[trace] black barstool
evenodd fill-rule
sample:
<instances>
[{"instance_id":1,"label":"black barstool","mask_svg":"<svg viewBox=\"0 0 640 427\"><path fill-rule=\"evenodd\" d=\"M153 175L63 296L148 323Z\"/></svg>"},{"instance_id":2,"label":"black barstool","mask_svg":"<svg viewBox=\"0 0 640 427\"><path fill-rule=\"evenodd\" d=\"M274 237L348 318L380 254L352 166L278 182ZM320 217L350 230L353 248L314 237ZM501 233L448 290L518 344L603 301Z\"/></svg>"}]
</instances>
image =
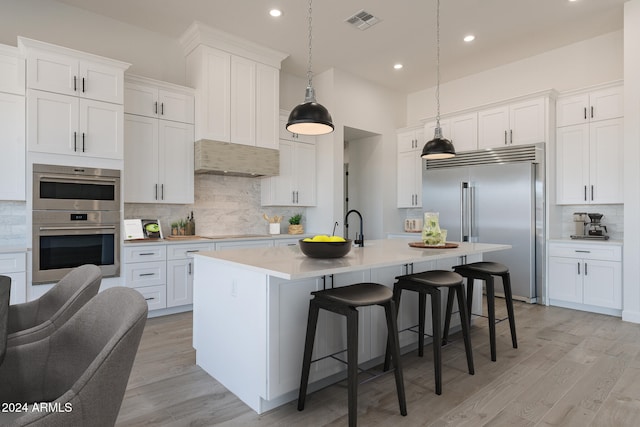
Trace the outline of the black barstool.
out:
<instances>
[{"instance_id":1,"label":"black barstool","mask_svg":"<svg viewBox=\"0 0 640 427\"><path fill-rule=\"evenodd\" d=\"M467 308L470 319L473 294L474 279L485 281L487 298L487 313L490 335L491 360L496 362L496 343L495 326L496 322L495 311L495 295L494 276L498 276L502 279L509 322L513 348L517 348L517 342L512 294L509 269L505 265L495 262L477 262L454 267L455 271L467 279ZM449 298L447 304L446 316L443 337L443 343L447 340L450 321L453 305L453 300Z\"/></svg>"},{"instance_id":2,"label":"black barstool","mask_svg":"<svg viewBox=\"0 0 640 427\"><path fill-rule=\"evenodd\" d=\"M307 388L319 309L322 309L345 316L347 320L347 359L348 381L348 410L349 426L356 426L357 420L358 354L358 314L357 307L376 305L384 306L392 356L395 367L395 379L401 415L407 415L403 377L401 366L398 335L396 321L396 307L392 299L393 295L391 289L377 283L361 283L348 286L317 291L310 293L315 297L310 301L301 380L298 402L298 411L304 409Z\"/></svg>"},{"instance_id":3,"label":"black barstool","mask_svg":"<svg viewBox=\"0 0 640 427\"><path fill-rule=\"evenodd\" d=\"M422 357L424 353L425 320L426 298L427 294L431 296L432 316L432 329L436 394L440 395L442 391L441 327L441 304L440 287L448 288L448 297L453 298L454 292L457 296L458 304L466 309L460 311L461 321L468 367L469 374L474 374L473 358L469 330L468 311L467 313L463 277L455 272L440 270L434 270L425 272L406 275L396 277L397 281L394 286L393 297L397 308L399 308L402 291L409 290L419 293L418 356ZM388 342L383 370L389 369L390 358Z\"/></svg>"}]
</instances>

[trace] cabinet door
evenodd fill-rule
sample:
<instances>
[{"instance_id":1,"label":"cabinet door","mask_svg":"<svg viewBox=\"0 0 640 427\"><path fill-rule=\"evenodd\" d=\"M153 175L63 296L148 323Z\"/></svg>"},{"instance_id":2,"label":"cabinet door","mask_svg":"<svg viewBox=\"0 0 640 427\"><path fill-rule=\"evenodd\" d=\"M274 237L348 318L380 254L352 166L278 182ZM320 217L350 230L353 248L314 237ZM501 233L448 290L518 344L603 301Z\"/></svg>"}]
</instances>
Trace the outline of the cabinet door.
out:
<instances>
[{"instance_id":1,"label":"cabinet door","mask_svg":"<svg viewBox=\"0 0 640 427\"><path fill-rule=\"evenodd\" d=\"M256 145L265 148L278 149L279 137L279 70L262 64L257 64L256 73Z\"/></svg>"},{"instance_id":2,"label":"cabinet door","mask_svg":"<svg viewBox=\"0 0 640 427\"><path fill-rule=\"evenodd\" d=\"M624 182L623 171L623 140L624 136L623 119L612 119L604 121L592 122L590 126L590 163L589 173L590 183L588 199L590 203L604 204L609 203L623 203L623 186Z\"/></svg>"},{"instance_id":3,"label":"cabinet door","mask_svg":"<svg viewBox=\"0 0 640 427\"><path fill-rule=\"evenodd\" d=\"M620 86L615 87L592 92L589 96L590 104L590 109L589 113L591 121L611 119L623 117L624 113L624 104L623 87Z\"/></svg>"},{"instance_id":4,"label":"cabinet door","mask_svg":"<svg viewBox=\"0 0 640 427\"><path fill-rule=\"evenodd\" d=\"M121 105L87 99L81 99L79 103L79 133L76 152L88 156L104 158L123 159L123 106Z\"/></svg>"},{"instance_id":5,"label":"cabinet door","mask_svg":"<svg viewBox=\"0 0 640 427\"><path fill-rule=\"evenodd\" d=\"M159 200L168 203L178 203L189 204L194 202L194 154L193 125L183 123L159 120L158 142L159 150L159 179L160 189Z\"/></svg>"},{"instance_id":6,"label":"cabinet door","mask_svg":"<svg viewBox=\"0 0 640 427\"><path fill-rule=\"evenodd\" d=\"M124 192L124 201L128 203L154 203L158 201L159 193L158 185L159 179L158 160L159 156L158 147L158 120L153 118L126 114L124 120L124 132L125 138L124 153L124 178L123 182Z\"/></svg>"},{"instance_id":7,"label":"cabinet door","mask_svg":"<svg viewBox=\"0 0 640 427\"><path fill-rule=\"evenodd\" d=\"M397 207L402 208L409 208L420 207L422 204L422 193L421 189L422 183L421 179L422 165L423 161L420 156L420 151L416 150L403 153L398 153L397 188Z\"/></svg>"},{"instance_id":8,"label":"cabinet door","mask_svg":"<svg viewBox=\"0 0 640 427\"><path fill-rule=\"evenodd\" d=\"M585 123L589 121L589 95L585 93L569 96L559 98L556 103L556 117L557 119L556 126L559 127Z\"/></svg>"},{"instance_id":9,"label":"cabinet door","mask_svg":"<svg viewBox=\"0 0 640 427\"><path fill-rule=\"evenodd\" d=\"M299 143L295 143L295 157L293 167L295 170L295 179L292 185L296 192L295 197L295 205L306 206L316 206L316 146L313 144Z\"/></svg>"},{"instance_id":10,"label":"cabinet door","mask_svg":"<svg viewBox=\"0 0 640 427\"><path fill-rule=\"evenodd\" d=\"M240 57L232 56L231 59L231 142L246 145L256 145L256 63Z\"/></svg>"},{"instance_id":11,"label":"cabinet door","mask_svg":"<svg viewBox=\"0 0 640 427\"><path fill-rule=\"evenodd\" d=\"M415 150L418 144L417 141L416 131L406 131L408 132L397 133L397 151L400 153ZM433 125L427 124L425 127L426 131L419 134L423 135ZM430 134L433 135L433 128Z\"/></svg>"},{"instance_id":12,"label":"cabinet door","mask_svg":"<svg viewBox=\"0 0 640 427\"><path fill-rule=\"evenodd\" d=\"M81 97L123 105L123 87L124 73L122 69L106 65L98 62L94 62L86 60L79 61L79 79L77 85L78 93Z\"/></svg>"},{"instance_id":13,"label":"cabinet door","mask_svg":"<svg viewBox=\"0 0 640 427\"><path fill-rule=\"evenodd\" d=\"M203 62L200 72L204 75L200 76L202 88L198 86L200 111L198 112L199 120L196 139L209 139L226 142L230 142L231 138L230 134L231 82L231 70L230 65L231 55L225 52L206 47L203 51Z\"/></svg>"},{"instance_id":14,"label":"cabinet door","mask_svg":"<svg viewBox=\"0 0 640 427\"><path fill-rule=\"evenodd\" d=\"M193 124L194 122L194 97L190 95L166 90L160 89L158 92L158 114L161 119Z\"/></svg>"},{"instance_id":15,"label":"cabinet door","mask_svg":"<svg viewBox=\"0 0 640 427\"><path fill-rule=\"evenodd\" d=\"M509 115L509 109L507 105L502 107L494 108L481 111L478 114L478 149L486 148L501 147L508 145Z\"/></svg>"},{"instance_id":16,"label":"cabinet door","mask_svg":"<svg viewBox=\"0 0 640 427\"><path fill-rule=\"evenodd\" d=\"M79 100L75 97L33 90L29 89L27 97L27 144L29 151L64 154L74 153L78 146L78 116Z\"/></svg>"},{"instance_id":17,"label":"cabinet door","mask_svg":"<svg viewBox=\"0 0 640 427\"><path fill-rule=\"evenodd\" d=\"M558 204L583 204L587 203L589 175L589 124L578 125L563 127L557 129L556 168L556 195Z\"/></svg>"},{"instance_id":18,"label":"cabinet door","mask_svg":"<svg viewBox=\"0 0 640 427\"><path fill-rule=\"evenodd\" d=\"M187 259L185 260L175 260L167 261L167 286L166 290L167 294L167 307L171 307L185 305L193 303L193 259Z\"/></svg>"},{"instance_id":19,"label":"cabinet door","mask_svg":"<svg viewBox=\"0 0 640 427\"><path fill-rule=\"evenodd\" d=\"M478 146L478 118L477 113L472 113L466 115L456 116L449 119L450 129L449 137L453 144L456 152L459 152L477 150Z\"/></svg>"},{"instance_id":20,"label":"cabinet door","mask_svg":"<svg viewBox=\"0 0 640 427\"><path fill-rule=\"evenodd\" d=\"M538 99L530 100L517 103L510 105L510 127L509 144L514 145L530 144L544 142L546 141L546 121L545 117L546 111L544 97Z\"/></svg>"},{"instance_id":21,"label":"cabinet door","mask_svg":"<svg viewBox=\"0 0 640 427\"><path fill-rule=\"evenodd\" d=\"M0 130L0 145L2 149L2 156L0 156L0 200L25 200L25 103L24 96L0 93Z\"/></svg>"},{"instance_id":22,"label":"cabinet door","mask_svg":"<svg viewBox=\"0 0 640 427\"><path fill-rule=\"evenodd\" d=\"M548 284L549 290L549 298L552 300L558 300L579 303L583 303L583 276L584 270L581 259L556 257L549 257L549 266L548 264L549 278Z\"/></svg>"},{"instance_id":23,"label":"cabinet door","mask_svg":"<svg viewBox=\"0 0 640 427\"><path fill-rule=\"evenodd\" d=\"M616 309L622 309L621 293L622 289L622 272L621 263L617 262L594 260L584 260L583 301L585 304Z\"/></svg>"},{"instance_id":24,"label":"cabinet door","mask_svg":"<svg viewBox=\"0 0 640 427\"><path fill-rule=\"evenodd\" d=\"M292 186L294 177L294 148L295 142L281 139L279 142L279 175L262 179L261 187L262 205L269 206L290 206L294 205L295 197Z\"/></svg>"},{"instance_id":25,"label":"cabinet door","mask_svg":"<svg viewBox=\"0 0 640 427\"><path fill-rule=\"evenodd\" d=\"M60 94L77 95L79 63L77 59L64 55L39 51L35 51L27 56L27 88L53 92Z\"/></svg>"},{"instance_id":26,"label":"cabinet door","mask_svg":"<svg viewBox=\"0 0 640 427\"><path fill-rule=\"evenodd\" d=\"M151 86L127 82L124 84L124 112L148 117L157 117L158 107L158 89Z\"/></svg>"}]
</instances>

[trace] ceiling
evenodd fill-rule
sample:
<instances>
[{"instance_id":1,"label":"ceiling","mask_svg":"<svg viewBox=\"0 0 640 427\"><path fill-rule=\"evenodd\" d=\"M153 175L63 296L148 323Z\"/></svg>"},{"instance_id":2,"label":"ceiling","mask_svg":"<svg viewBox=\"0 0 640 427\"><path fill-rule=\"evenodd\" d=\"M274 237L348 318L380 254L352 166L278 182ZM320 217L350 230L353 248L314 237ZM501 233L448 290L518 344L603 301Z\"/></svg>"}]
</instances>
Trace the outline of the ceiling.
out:
<instances>
[{"instance_id":1,"label":"ceiling","mask_svg":"<svg viewBox=\"0 0 640 427\"><path fill-rule=\"evenodd\" d=\"M449 0L442 0L440 17L441 27L441 81L446 82L576 42L621 29L623 25L623 0ZM316 0L313 4L312 68L315 75L334 67L395 90L407 93L431 87L436 84L436 0ZM103 15L177 39L194 20L291 55L283 61L282 71L303 77L306 73L308 54L308 1L301 0L56 0L63 3ZM380 19L379 23L363 31L345 23L346 19L362 9ZM284 15L273 19L267 12L274 7L281 9ZM461 38L472 32L477 38L471 43L464 43ZM397 61L405 67L399 71L392 68Z\"/></svg>"}]
</instances>

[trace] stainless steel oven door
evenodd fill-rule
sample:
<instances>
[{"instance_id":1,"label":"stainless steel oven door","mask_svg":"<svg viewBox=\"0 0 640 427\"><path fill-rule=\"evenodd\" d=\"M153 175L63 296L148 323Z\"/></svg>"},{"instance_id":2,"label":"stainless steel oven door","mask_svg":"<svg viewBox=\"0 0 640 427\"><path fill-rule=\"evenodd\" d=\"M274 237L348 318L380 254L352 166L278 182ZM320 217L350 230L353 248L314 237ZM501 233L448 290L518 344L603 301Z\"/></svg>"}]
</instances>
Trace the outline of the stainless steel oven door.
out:
<instances>
[{"instance_id":1,"label":"stainless steel oven door","mask_svg":"<svg viewBox=\"0 0 640 427\"><path fill-rule=\"evenodd\" d=\"M103 277L119 276L120 270L120 211L93 211L85 212L53 211L33 211L33 283L50 283L59 281L63 276L76 267L85 264L95 264L101 268Z\"/></svg>"},{"instance_id":2,"label":"stainless steel oven door","mask_svg":"<svg viewBox=\"0 0 640 427\"><path fill-rule=\"evenodd\" d=\"M120 170L33 164L33 210L102 210L107 211L120 210Z\"/></svg>"}]
</instances>

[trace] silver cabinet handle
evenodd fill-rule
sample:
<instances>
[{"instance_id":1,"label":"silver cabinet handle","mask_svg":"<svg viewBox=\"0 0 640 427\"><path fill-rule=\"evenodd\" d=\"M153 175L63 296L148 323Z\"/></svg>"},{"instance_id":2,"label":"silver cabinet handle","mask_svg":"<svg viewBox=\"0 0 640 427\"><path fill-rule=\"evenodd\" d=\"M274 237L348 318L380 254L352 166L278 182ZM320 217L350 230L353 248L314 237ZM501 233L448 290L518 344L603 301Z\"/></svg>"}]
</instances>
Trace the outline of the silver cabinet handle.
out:
<instances>
[{"instance_id":1,"label":"silver cabinet handle","mask_svg":"<svg viewBox=\"0 0 640 427\"><path fill-rule=\"evenodd\" d=\"M74 131L73 135L74 143L74 152L78 151L77 150L77 132Z\"/></svg>"},{"instance_id":2,"label":"silver cabinet handle","mask_svg":"<svg viewBox=\"0 0 640 427\"><path fill-rule=\"evenodd\" d=\"M139 277L153 276L156 274L154 273L143 273L139 274Z\"/></svg>"},{"instance_id":3,"label":"silver cabinet handle","mask_svg":"<svg viewBox=\"0 0 640 427\"><path fill-rule=\"evenodd\" d=\"M585 261L584 268L584 274L585 276L588 275L588 265Z\"/></svg>"},{"instance_id":4,"label":"silver cabinet handle","mask_svg":"<svg viewBox=\"0 0 640 427\"><path fill-rule=\"evenodd\" d=\"M155 187L155 200L158 200L158 185L156 182Z\"/></svg>"},{"instance_id":5,"label":"silver cabinet handle","mask_svg":"<svg viewBox=\"0 0 640 427\"><path fill-rule=\"evenodd\" d=\"M594 108L595 107L591 106L591 118L594 118Z\"/></svg>"},{"instance_id":6,"label":"silver cabinet handle","mask_svg":"<svg viewBox=\"0 0 640 427\"><path fill-rule=\"evenodd\" d=\"M155 300L155 298L153 297L146 297L145 300L148 301Z\"/></svg>"},{"instance_id":7,"label":"silver cabinet handle","mask_svg":"<svg viewBox=\"0 0 640 427\"><path fill-rule=\"evenodd\" d=\"M188 264L188 275L192 275L192 265L190 261Z\"/></svg>"},{"instance_id":8,"label":"silver cabinet handle","mask_svg":"<svg viewBox=\"0 0 640 427\"><path fill-rule=\"evenodd\" d=\"M580 262L578 262L577 267L578 265L578 269L577 274L580 275L581 273L580 266Z\"/></svg>"},{"instance_id":9,"label":"silver cabinet handle","mask_svg":"<svg viewBox=\"0 0 640 427\"><path fill-rule=\"evenodd\" d=\"M510 144L513 144L513 131L514 130L510 129Z\"/></svg>"},{"instance_id":10,"label":"silver cabinet handle","mask_svg":"<svg viewBox=\"0 0 640 427\"><path fill-rule=\"evenodd\" d=\"M594 185L591 185L591 201L595 200L594 199Z\"/></svg>"},{"instance_id":11,"label":"silver cabinet handle","mask_svg":"<svg viewBox=\"0 0 640 427\"><path fill-rule=\"evenodd\" d=\"M591 251L587 250L575 250L575 252L580 253L591 253Z\"/></svg>"},{"instance_id":12,"label":"silver cabinet handle","mask_svg":"<svg viewBox=\"0 0 640 427\"><path fill-rule=\"evenodd\" d=\"M505 130L504 133L504 144L507 145L507 130Z\"/></svg>"},{"instance_id":13,"label":"silver cabinet handle","mask_svg":"<svg viewBox=\"0 0 640 427\"><path fill-rule=\"evenodd\" d=\"M156 255L156 253L152 252L148 252L150 253L140 253L139 256L149 256Z\"/></svg>"},{"instance_id":14,"label":"silver cabinet handle","mask_svg":"<svg viewBox=\"0 0 640 427\"><path fill-rule=\"evenodd\" d=\"M158 112L158 104L157 100L154 104L154 114L157 114Z\"/></svg>"},{"instance_id":15,"label":"silver cabinet handle","mask_svg":"<svg viewBox=\"0 0 640 427\"><path fill-rule=\"evenodd\" d=\"M585 184L584 189L584 201L587 201L587 187Z\"/></svg>"},{"instance_id":16,"label":"silver cabinet handle","mask_svg":"<svg viewBox=\"0 0 640 427\"><path fill-rule=\"evenodd\" d=\"M584 107L584 119L587 120L587 109L588 108Z\"/></svg>"}]
</instances>

